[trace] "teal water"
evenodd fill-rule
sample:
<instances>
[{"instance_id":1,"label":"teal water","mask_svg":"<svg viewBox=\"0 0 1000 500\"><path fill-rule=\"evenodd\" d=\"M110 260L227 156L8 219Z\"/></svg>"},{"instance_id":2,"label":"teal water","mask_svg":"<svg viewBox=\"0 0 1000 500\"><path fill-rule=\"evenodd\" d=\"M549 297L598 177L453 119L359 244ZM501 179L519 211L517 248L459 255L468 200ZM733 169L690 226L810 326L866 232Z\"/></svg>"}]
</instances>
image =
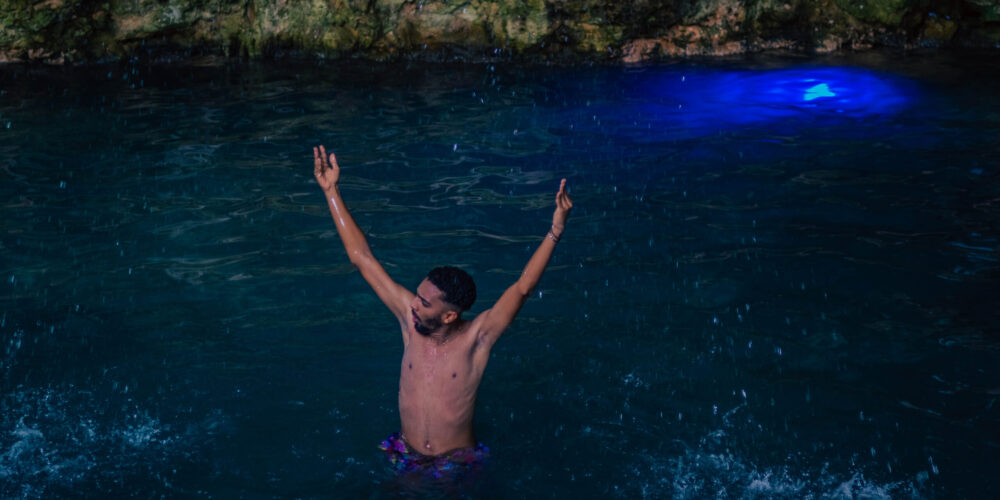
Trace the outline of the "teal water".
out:
<instances>
[{"instance_id":1,"label":"teal water","mask_svg":"<svg viewBox=\"0 0 1000 500\"><path fill-rule=\"evenodd\" d=\"M1000 65L994 57L875 55L823 60L781 59L621 68L341 63L248 65L233 67L118 65L68 69L5 66L0 75L0 497L325 498L418 496L524 498L992 498L998 490L1000 312L997 292L1000 216ZM396 480L376 446L398 427L396 397L401 344L394 320L347 261L312 173L311 146L322 143L339 155L344 197L392 277L412 287L435 265L461 265L477 279L481 312L514 280L548 227L558 178L567 177L577 207L537 293L495 348L478 398L476 434L493 451L488 470L471 484L415 483Z\"/></svg>"}]
</instances>

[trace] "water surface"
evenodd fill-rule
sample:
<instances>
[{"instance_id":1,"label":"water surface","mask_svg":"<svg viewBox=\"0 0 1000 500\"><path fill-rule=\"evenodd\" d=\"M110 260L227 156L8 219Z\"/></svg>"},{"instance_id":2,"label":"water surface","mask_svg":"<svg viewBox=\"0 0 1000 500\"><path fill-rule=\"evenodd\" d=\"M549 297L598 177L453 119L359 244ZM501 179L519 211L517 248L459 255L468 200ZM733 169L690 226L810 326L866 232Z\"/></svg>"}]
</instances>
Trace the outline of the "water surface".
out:
<instances>
[{"instance_id":1,"label":"water surface","mask_svg":"<svg viewBox=\"0 0 1000 500\"><path fill-rule=\"evenodd\" d=\"M479 65L266 64L223 67L121 65L61 70L11 66L0 69L0 402L0 496L17 498L158 496L199 498L392 497L402 494L512 498L989 498L996 490L1000 385L997 292L1000 216L1000 99L994 93L1000 74L995 58L870 56L819 60L779 59L616 68ZM549 226L557 180L567 177L577 207L540 288L495 348L480 391L476 433L493 451L489 469L474 485L409 484L396 480L375 447L398 426L396 395L402 346L395 322L347 260L312 173L311 146L321 143L339 154L344 198L392 277L412 287L436 264L462 265L478 280L481 312L514 280Z\"/></svg>"}]
</instances>

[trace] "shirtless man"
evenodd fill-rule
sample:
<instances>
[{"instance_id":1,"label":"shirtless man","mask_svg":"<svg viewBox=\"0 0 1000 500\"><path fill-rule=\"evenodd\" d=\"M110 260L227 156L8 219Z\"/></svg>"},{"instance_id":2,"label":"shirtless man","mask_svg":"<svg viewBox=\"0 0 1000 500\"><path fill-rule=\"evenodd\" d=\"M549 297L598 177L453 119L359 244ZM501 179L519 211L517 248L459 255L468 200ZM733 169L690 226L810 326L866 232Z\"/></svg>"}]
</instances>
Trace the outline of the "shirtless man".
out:
<instances>
[{"instance_id":1,"label":"shirtless man","mask_svg":"<svg viewBox=\"0 0 1000 500\"><path fill-rule=\"evenodd\" d=\"M405 448L426 456L444 455L474 446L473 417L476 395L493 345L510 324L539 281L561 236L573 204L565 188L565 178L560 184L551 228L527 264L518 280L506 290L494 305L471 320L464 320L461 315L475 301L475 285L465 272L452 267L436 268L420 283L415 294L393 281L373 255L363 234L345 206L338 188L340 170L334 154L327 154L323 146L314 149L314 174L325 195L337 229L349 258L378 296L397 318L401 329L404 348L401 366L398 401L401 421L401 437Z\"/></svg>"}]
</instances>

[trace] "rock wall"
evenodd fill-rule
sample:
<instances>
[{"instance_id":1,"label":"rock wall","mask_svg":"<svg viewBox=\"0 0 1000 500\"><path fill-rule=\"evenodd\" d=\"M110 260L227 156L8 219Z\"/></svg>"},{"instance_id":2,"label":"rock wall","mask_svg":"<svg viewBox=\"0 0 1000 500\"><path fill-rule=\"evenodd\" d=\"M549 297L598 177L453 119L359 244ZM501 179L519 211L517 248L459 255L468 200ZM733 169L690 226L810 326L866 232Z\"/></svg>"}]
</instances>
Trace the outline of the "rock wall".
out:
<instances>
[{"instance_id":1,"label":"rock wall","mask_svg":"<svg viewBox=\"0 0 1000 500\"><path fill-rule=\"evenodd\" d=\"M588 59L633 62L661 58L726 55L777 49L816 53L884 47L907 48L934 47L1000 49L1000 0L504 0L57 0L0 0L0 61L34 61L64 63L170 54L215 54L233 57L257 57L294 53L309 57L453 57L476 59L507 57Z\"/></svg>"}]
</instances>

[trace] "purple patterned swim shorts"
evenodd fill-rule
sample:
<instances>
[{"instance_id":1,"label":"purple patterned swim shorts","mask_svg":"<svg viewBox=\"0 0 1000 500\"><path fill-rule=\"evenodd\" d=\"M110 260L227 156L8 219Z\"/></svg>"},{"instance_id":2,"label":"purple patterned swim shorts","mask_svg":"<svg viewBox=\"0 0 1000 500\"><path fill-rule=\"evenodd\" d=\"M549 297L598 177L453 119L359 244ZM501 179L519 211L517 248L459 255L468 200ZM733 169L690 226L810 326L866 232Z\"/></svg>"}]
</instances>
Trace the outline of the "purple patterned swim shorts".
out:
<instances>
[{"instance_id":1,"label":"purple patterned swim shorts","mask_svg":"<svg viewBox=\"0 0 1000 500\"><path fill-rule=\"evenodd\" d=\"M489 448L480 443L474 447L460 448L435 456L423 455L409 447L398 431L389 436L380 444L379 448L384 451L392 466L398 473L420 473L439 478L450 472L458 472L481 467L485 464L489 456Z\"/></svg>"}]
</instances>

